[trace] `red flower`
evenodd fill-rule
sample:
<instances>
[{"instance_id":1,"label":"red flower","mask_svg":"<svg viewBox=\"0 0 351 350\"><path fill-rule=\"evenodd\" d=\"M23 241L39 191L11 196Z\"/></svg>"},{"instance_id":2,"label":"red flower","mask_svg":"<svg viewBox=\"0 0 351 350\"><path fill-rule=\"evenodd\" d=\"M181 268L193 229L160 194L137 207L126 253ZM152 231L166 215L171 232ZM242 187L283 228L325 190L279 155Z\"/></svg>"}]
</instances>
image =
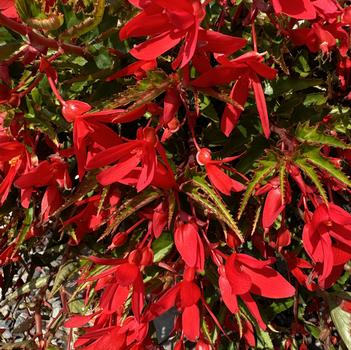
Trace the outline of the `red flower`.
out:
<instances>
[{"instance_id":1,"label":"red flower","mask_svg":"<svg viewBox=\"0 0 351 350\"><path fill-rule=\"evenodd\" d=\"M145 315L145 319L150 321L161 315L173 307L176 306L181 309L182 315L182 328L185 336L191 341L196 341L200 334L200 312L197 304L201 296L201 292L198 286L193 282L194 276L194 269L190 268L185 271L184 276L184 280L178 283L161 296L159 300L152 304Z\"/></svg>"},{"instance_id":2,"label":"red flower","mask_svg":"<svg viewBox=\"0 0 351 350\"><path fill-rule=\"evenodd\" d=\"M104 186L108 185L115 182L120 182L130 174L135 169L141 164L141 172L136 187L138 192L150 185L156 173L157 161L157 156L155 147L158 141L154 128L149 127L142 129L140 128L137 133L137 140L133 140L107 149L99 153L92 159L88 163L87 168L89 169L98 168L117 161L117 164L101 172L97 177L98 181Z\"/></svg>"},{"instance_id":3,"label":"red flower","mask_svg":"<svg viewBox=\"0 0 351 350\"><path fill-rule=\"evenodd\" d=\"M124 123L136 120L143 116L148 111L155 112L158 107L152 103L143 105L137 108L127 112L122 109L116 109L91 112L92 106L87 103L77 100L71 100L65 101L60 95L56 87L57 77L57 73L47 60L42 58L40 64L40 71L45 72L51 87L56 97L62 105L62 114L67 121L74 123L73 130L73 137L75 154L77 159L78 167L78 175L81 180L85 173L85 167L88 160L94 156L101 150L109 149L117 144L121 144L121 141L117 134L102 123Z\"/></svg>"},{"instance_id":4,"label":"red flower","mask_svg":"<svg viewBox=\"0 0 351 350\"><path fill-rule=\"evenodd\" d=\"M205 258L204 247L198 232L198 228L195 222L183 223L182 221L178 221L175 226L174 237L174 241L177 249L185 262L187 266L194 268L198 271L203 271Z\"/></svg>"},{"instance_id":5,"label":"red flower","mask_svg":"<svg viewBox=\"0 0 351 350\"><path fill-rule=\"evenodd\" d=\"M94 325L91 327L82 328L85 330L85 334L81 335L74 344L74 347L83 350L103 350L110 349L113 343L113 349L132 349L132 345L138 346L138 344L142 345L148 331L148 323L139 322L133 317L128 317L125 319L120 319L116 322L112 316L102 313L94 319ZM66 328L79 328L93 319L96 315L96 313L85 316L74 316L64 323Z\"/></svg>"},{"instance_id":6,"label":"red flower","mask_svg":"<svg viewBox=\"0 0 351 350\"><path fill-rule=\"evenodd\" d=\"M251 293L265 297L272 298L286 298L294 295L295 289L277 272L269 266L274 261L273 259L262 261L256 259L248 255L243 254L233 253L227 260L225 266L219 268L220 275L219 280L219 287L225 304L232 313L237 313L239 310L237 298L240 297L256 320L261 328L265 330L266 326L261 317L257 306L251 295Z\"/></svg>"},{"instance_id":7,"label":"red flower","mask_svg":"<svg viewBox=\"0 0 351 350\"><path fill-rule=\"evenodd\" d=\"M114 266L94 276L88 278L86 281L97 281L95 288L96 291L103 289L103 293L100 299L100 306L104 313L110 314L115 312L120 315L123 313L125 303L129 295L131 288L133 289L132 296L132 309L135 317L139 322L144 302L144 286L142 276L140 270L145 266L151 264L153 257L152 252L150 248L145 248L142 250L138 249L133 251L129 254L128 259L108 259L93 257L89 257L94 263L105 265L111 265Z\"/></svg>"},{"instance_id":8,"label":"red flower","mask_svg":"<svg viewBox=\"0 0 351 350\"><path fill-rule=\"evenodd\" d=\"M89 158L95 156L98 152L122 143L118 135L102 123L124 123L136 120L143 116L147 111L152 110L153 104L146 104L128 112L122 109L112 110L104 110L97 112L89 112L92 107L88 104L80 101L71 100L63 102L62 113L66 120L73 123L73 137L75 154L77 159L78 167L78 174L81 180L85 173L85 166Z\"/></svg>"},{"instance_id":9,"label":"red flower","mask_svg":"<svg viewBox=\"0 0 351 350\"><path fill-rule=\"evenodd\" d=\"M241 49L246 45L247 41L246 39L223 34L215 31L209 30L205 30L200 28L198 40L197 48L193 57L192 61L197 71L203 73L208 70L212 68L210 62L210 58L209 54L212 53L221 54L227 56L232 54L237 51Z\"/></svg>"},{"instance_id":10,"label":"red flower","mask_svg":"<svg viewBox=\"0 0 351 350\"><path fill-rule=\"evenodd\" d=\"M130 53L138 59L147 61L155 59L178 44L182 39L184 42L178 56L173 63L173 68L184 67L193 57L195 67L200 68L204 65L203 57L208 62L207 52L220 53L228 55L243 47L246 43L246 39L234 37L209 30L205 30L199 27L205 15L205 11L199 0L182 0L174 2L170 2L165 0L153 0L136 3L130 0L131 3L142 9L142 12L132 19L124 26L120 32L121 41L131 37L147 36L151 36L151 38L133 48Z\"/></svg>"},{"instance_id":11,"label":"red flower","mask_svg":"<svg viewBox=\"0 0 351 350\"><path fill-rule=\"evenodd\" d=\"M146 72L153 70L157 67L157 63L156 60L150 60L146 61L142 60L143 61L137 61L131 64L116 72L110 76L106 78L106 81L111 81L125 76L134 75L138 79L140 79L146 76Z\"/></svg>"},{"instance_id":12,"label":"red flower","mask_svg":"<svg viewBox=\"0 0 351 350\"><path fill-rule=\"evenodd\" d=\"M151 222L150 223L153 232L155 237L156 238L160 237L165 227L167 226L168 222L169 208L168 201L164 200L155 208L154 208Z\"/></svg>"},{"instance_id":13,"label":"red flower","mask_svg":"<svg viewBox=\"0 0 351 350\"><path fill-rule=\"evenodd\" d=\"M58 158L51 158L50 161L43 161L36 167L27 172L18 178L15 182L15 186L16 186L24 190L22 194L22 203L29 203L30 198L34 187L42 187L47 186L46 190L42 198L41 205L41 220L46 222L51 214L56 210L57 210L62 203L62 199L58 187L68 189L72 186L67 164Z\"/></svg>"},{"instance_id":14,"label":"red flower","mask_svg":"<svg viewBox=\"0 0 351 350\"><path fill-rule=\"evenodd\" d=\"M266 185L262 186L259 190L257 190L255 194L259 196L260 195L267 193L265 204L263 209L262 220L262 225L265 230L268 230L274 223L278 217L285 208L286 204L286 198L289 203L290 191L289 186L286 186L287 193L285 193L285 198L283 198L280 186L280 181L277 176L269 181Z\"/></svg>"},{"instance_id":15,"label":"red flower","mask_svg":"<svg viewBox=\"0 0 351 350\"><path fill-rule=\"evenodd\" d=\"M242 106L244 105L248 97L249 86L253 89L262 126L266 138L269 138L270 132L267 108L263 90L260 81L259 76L272 80L276 78L276 71L262 63L263 59L261 55L256 52L251 51L233 60L230 60L223 56L217 57L217 61L221 64L207 71L198 78L190 83L196 87L209 87L223 84L227 84L234 80L237 80L233 87L230 97ZM222 122L221 126L222 132L228 136L235 126L243 109L228 104L222 118Z\"/></svg>"},{"instance_id":16,"label":"red flower","mask_svg":"<svg viewBox=\"0 0 351 350\"><path fill-rule=\"evenodd\" d=\"M320 205L315 211L310 222L305 225L303 233L303 244L306 251L316 265L315 270L319 276L318 281L322 288L329 288L335 282L342 272L344 264L351 259L351 215L347 212L333 203L329 203L328 206L325 204Z\"/></svg>"},{"instance_id":17,"label":"red flower","mask_svg":"<svg viewBox=\"0 0 351 350\"><path fill-rule=\"evenodd\" d=\"M290 33L293 43L298 46L301 45L306 45L311 52L318 52L320 49L323 53L327 53L337 45L337 39L339 42L339 51L342 56L346 58L350 43L349 34L342 28L342 24L336 23L331 24L322 26L322 25L318 23L314 23L311 28L300 28L290 31Z\"/></svg>"},{"instance_id":18,"label":"red flower","mask_svg":"<svg viewBox=\"0 0 351 350\"><path fill-rule=\"evenodd\" d=\"M0 3L0 10L1 14L2 14L8 18L15 19L13 20L18 20L19 18L19 17L16 10L15 4L15 0L1 0Z\"/></svg>"},{"instance_id":19,"label":"red flower","mask_svg":"<svg viewBox=\"0 0 351 350\"><path fill-rule=\"evenodd\" d=\"M312 291L316 290L317 286L314 282L310 281L309 277L304 273L302 269L312 269L313 267L310 263L305 260L301 258L296 257L294 253L290 252L284 252L284 257L288 265L289 269L289 270L300 284L305 286L308 290Z\"/></svg>"},{"instance_id":20,"label":"red flower","mask_svg":"<svg viewBox=\"0 0 351 350\"><path fill-rule=\"evenodd\" d=\"M71 237L69 244L76 245L80 243L80 242L87 233L97 230L105 221L105 219L111 215L115 209L121 198L119 192L113 189L108 192L105 199L99 194L95 195L83 200L76 202L75 206L80 208L83 207L83 209L75 215L74 215L64 222L63 225L66 226L73 224L76 226L74 237ZM108 203L108 209L99 208L99 204Z\"/></svg>"},{"instance_id":21,"label":"red flower","mask_svg":"<svg viewBox=\"0 0 351 350\"><path fill-rule=\"evenodd\" d=\"M277 14L283 13L291 17L298 19L312 19L316 18L316 10L313 4L310 0L296 0L292 1L288 0L272 0L273 5L274 9Z\"/></svg>"},{"instance_id":22,"label":"red flower","mask_svg":"<svg viewBox=\"0 0 351 350\"><path fill-rule=\"evenodd\" d=\"M205 12L199 0L180 0L175 2L171 2L166 0L152 0L148 1L138 2L138 6L142 8L142 12L128 22L120 31L120 39L124 40L131 37L148 36L152 37L133 48L130 52L136 58L142 60L151 60L156 58L168 50L177 45L180 41L184 39L184 44L180 51L181 52L178 59L181 63L181 67L184 67L191 59L194 54L198 38L199 26L205 15ZM129 1L134 5L135 1Z\"/></svg>"},{"instance_id":23,"label":"red flower","mask_svg":"<svg viewBox=\"0 0 351 350\"><path fill-rule=\"evenodd\" d=\"M30 164L30 157L27 151L25 146L19 142L15 141L9 141L7 136L4 141L0 143L0 170L3 175L2 181L0 185L0 206L4 203L9 193L13 182L16 177L20 173L27 170Z\"/></svg>"},{"instance_id":24,"label":"red flower","mask_svg":"<svg viewBox=\"0 0 351 350\"><path fill-rule=\"evenodd\" d=\"M201 148L198 152L196 157L197 161L200 165L204 165L206 169L207 175L212 185L225 195L230 195L231 192L238 192L244 190L245 186L239 182L229 177L221 168L221 163L229 162L239 157L229 157L222 160L217 161L211 159L211 151L206 148Z\"/></svg>"}]
</instances>

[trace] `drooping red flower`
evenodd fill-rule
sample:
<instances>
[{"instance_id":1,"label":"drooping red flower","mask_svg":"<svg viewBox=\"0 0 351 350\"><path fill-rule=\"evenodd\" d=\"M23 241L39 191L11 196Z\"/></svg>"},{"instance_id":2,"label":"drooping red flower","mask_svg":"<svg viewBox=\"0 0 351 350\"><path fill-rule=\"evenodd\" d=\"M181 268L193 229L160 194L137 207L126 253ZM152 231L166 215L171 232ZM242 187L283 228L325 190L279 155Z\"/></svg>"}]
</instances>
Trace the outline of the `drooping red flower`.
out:
<instances>
[{"instance_id":1,"label":"drooping red flower","mask_svg":"<svg viewBox=\"0 0 351 350\"><path fill-rule=\"evenodd\" d=\"M84 236L90 232L97 230L105 221L105 219L109 218L116 208L120 201L121 195L117 188L111 188L104 198L101 194L94 195L86 199L76 202L75 205L78 208L84 208L77 213L78 214L72 216L62 224L65 226L74 225L75 227L74 236L70 238L69 244L76 245L80 243ZM104 203L106 203L107 209L104 208Z\"/></svg>"},{"instance_id":2,"label":"drooping red flower","mask_svg":"<svg viewBox=\"0 0 351 350\"><path fill-rule=\"evenodd\" d=\"M12 140L7 137L3 137L3 142L0 142L0 173L2 176L2 181L0 184L0 206L4 203L7 198L10 191L12 185L16 177L17 176L26 171L27 171L31 163L30 158L25 146L21 143L17 141Z\"/></svg>"},{"instance_id":3,"label":"drooping red flower","mask_svg":"<svg viewBox=\"0 0 351 350\"><path fill-rule=\"evenodd\" d=\"M194 281L194 268L188 268L184 274L184 279L168 290L154 303L150 306L145 315L146 320L150 321L163 314L170 309L175 306L181 310L182 320L182 328L185 336L191 341L196 341L200 334L200 312L197 304L201 296L201 291Z\"/></svg>"},{"instance_id":4,"label":"drooping red flower","mask_svg":"<svg viewBox=\"0 0 351 350\"><path fill-rule=\"evenodd\" d=\"M195 61L196 66L200 67L201 65L199 58L209 52L226 54L230 54L244 46L246 42L246 39L239 38L200 28L200 25L205 15L205 11L202 4L199 0L193 0L189 1L183 0L171 3L165 0L153 0L140 2L130 1L133 5L139 7L142 11L135 17L128 22L120 31L120 38L123 40L131 37L148 36L152 37L135 47L129 52L138 59L148 61L156 58L175 46L183 40L184 42L180 49L178 56L173 63L173 68L182 67L189 63L192 58L196 56ZM194 53L198 50L197 54Z\"/></svg>"},{"instance_id":5,"label":"drooping red flower","mask_svg":"<svg viewBox=\"0 0 351 350\"><path fill-rule=\"evenodd\" d=\"M135 317L127 317L126 319L118 318L117 319L112 315L101 313L97 316L95 313L85 316L74 316L64 323L66 328L80 328L93 319L94 325L90 327L85 327L82 329L86 332L78 338L74 343L74 347L83 350L105 350L109 349L122 350L127 348L132 350L135 345L135 349L139 349L138 345L142 346L148 331L148 323L137 321Z\"/></svg>"},{"instance_id":6,"label":"drooping red flower","mask_svg":"<svg viewBox=\"0 0 351 350\"><path fill-rule=\"evenodd\" d=\"M68 169L67 163L63 162L63 160L58 157L53 157L49 160L40 162L38 166L32 168L17 179L14 184L23 190L22 195L22 203L29 203L33 189L40 187L47 187L41 201L41 219L44 223L48 220L50 215L56 210L57 210L62 203L62 197L58 188L70 189L72 185Z\"/></svg>"},{"instance_id":7,"label":"drooping red flower","mask_svg":"<svg viewBox=\"0 0 351 350\"><path fill-rule=\"evenodd\" d=\"M262 216L262 225L265 230L268 230L274 223L278 217L284 209L286 205L290 200L290 188L288 183L286 187L286 192L284 198L280 186L280 181L278 177L274 177L276 178L271 179L267 184L263 186L254 193L259 196L267 193Z\"/></svg>"},{"instance_id":8,"label":"drooping red flower","mask_svg":"<svg viewBox=\"0 0 351 350\"><path fill-rule=\"evenodd\" d=\"M268 113L264 93L259 76L272 80L276 78L277 71L262 63L263 57L255 51L251 51L233 60L230 60L224 56L217 57L219 65L207 71L190 83L196 87L209 87L226 84L236 80L231 92L230 96L234 101L243 106L247 100L250 87L253 89L264 135L269 139L270 131ZM236 125L243 108L240 109L239 106L227 105L226 109L222 116L221 127L223 133L228 136Z\"/></svg>"},{"instance_id":9,"label":"drooping red flower","mask_svg":"<svg viewBox=\"0 0 351 350\"><path fill-rule=\"evenodd\" d=\"M127 259L110 259L90 257L93 262L103 265L110 265L114 266L103 272L88 278L86 281L98 281L94 288L96 291L103 290L99 304L103 313L109 314L116 313L121 316L124 311L125 303L132 288L132 309L135 317L139 322L144 304L144 286L141 273L141 269L151 263L153 258L153 254L150 248L136 249L130 253Z\"/></svg>"},{"instance_id":10,"label":"drooping red flower","mask_svg":"<svg viewBox=\"0 0 351 350\"><path fill-rule=\"evenodd\" d=\"M251 313L256 318L258 325L263 329L267 328L262 319L257 306L250 293L269 298L284 298L291 297L295 292L294 287L289 283L276 271L270 265L275 261L272 259L261 261L245 254L233 253L227 260L225 266L219 267L219 287L225 304L232 313L237 313L239 310L237 298L240 297Z\"/></svg>"},{"instance_id":11,"label":"drooping red flower","mask_svg":"<svg viewBox=\"0 0 351 350\"><path fill-rule=\"evenodd\" d=\"M117 164L99 173L97 177L98 181L104 186L116 182L123 182L123 179L129 176L132 171L138 168L139 164L141 164L141 171L136 185L137 191L141 191L149 185L155 177L158 160L157 161L156 145L158 142L157 136L154 129L150 127L143 128L145 129L139 128L137 134L137 139L109 148L99 153L92 159L88 162L87 167L89 169L99 168L106 165L117 161Z\"/></svg>"},{"instance_id":12,"label":"drooping red flower","mask_svg":"<svg viewBox=\"0 0 351 350\"><path fill-rule=\"evenodd\" d=\"M204 271L205 256L204 247L198 232L198 228L195 222L191 222L185 223L179 220L176 224L174 234L174 240L176 247L187 266L194 268L198 271Z\"/></svg>"},{"instance_id":13,"label":"drooping red flower","mask_svg":"<svg viewBox=\"0 0 351 350\"><path fill-rule=\"evenodd\" d=\"M137 3L142 10L139 14L128 22L120 31L120 39L124 40L131 37L148 36L152 37L133 48L130 52L133 56L140 60L151 60L156 58L168 50L177 45L180 41L184 39L184 45L181 49L180 59L182 67L188 63L194 54L198 38L199 26L205 15L205 12L199 0L194 0L190 1L182 0L175 2L171 2L164 0L152 0ZM135 1L129 1L134 5Z\"/></svg>"},{"instance_id":14,"label":"drooping red flower","mask_svg":"<svg viewBox=\"0 0 351 350\"><path fill-rule=\"evenodd\" d=\"M339 43L338 47L340 54L344 57L346 57L350 44L350 40L349 35L346 30L342 28L342 23L335 23L324 25L319 24L321 23L313 23L311 28L299 28L290 31L290 35L292 40L294 44L298 46L302 45L306 45L311 52L318 52L320 49L323 53L327 53L335 47L337 47L337 42Z\"/></svg>"},{"instance_id":15,"label":"drooping red flower","mask_svg":"<svg viewBox=\"0 0 351 350\"><path fill-rule=\"evenodd\" d=\"M333 203L321 204L314 212L311 221L305 225L303 233L303 244L306 251L315 264L315 270L318 275L318 280L321 287L326 288L330 287L338 278L342 272L344 264L351 259L351 214Z\"/></svg>"},{"instance_id":16,"label":"drooping red flower","mask_svg":"<svg viewBox=\"0 0 351 350\"><path fill-rule=\"evenodd\" d=\"M211 152L208 148L203 148L198 151L196 158L199 164L205 166L207 175L210 181L214 187L224 194L229 196L233 192L239 192L244 190L245 186L241 183L233 179L226 174L221 167L223 163L229 162L239 157L228 157L221 160L212 160L211 156Z\"/></svg>"},{"instance_id":17,"label":"drooping red flower","mask_svg":"<svg viewBox=\"0 0 351 350\"><path fill-rule=\"evenodd\" d=\"M142 60L141 61L137 61L125 67L106 78L106 81L110 81L126 76L133 75L138 79L145 77L147 72L151 70L153 70L157 67L157 63L156 60L150 60L146 61Z\"/></svg>"},{"instance_id":18,"label":"drooping red flower","mask_svg":"<svg viewBox=\"0 0 351 350\"><path fill-rule=\"evenodd\" d=\"M19 19L18 13L17 13L15 5L15 0L1 0L0 3L0 12L5 16L12 19L17 20Z\"/></svg>"},{"instance_id":19,"label":"drooping red flower","mask_svg":"<svg viewBox=\"0 0 351 350\"><path fill-rule=\"evenodd\" d=\"M284 252L283 254L289 268L289 270L299 283L307 288L308 290L313 291L317 289L317 287L316 283L310 280L309 276L304 273L302 269L312 269L313 267L309 262L304 259L298 257L292 252Z\"/></svg>"},{"instance_id":20,"label":"drooping red flower","mask_svg":"<svg viewBox=\"0 0 351 350\"><path fill-rule=\"evenodd\" d=\"M277 14L281 14L282 13L294 18L299 19L308 19L310 20L316 18L316 10L313 4L310 0L297 0L293 1L285 0L272 0L272 2L274 9Z\"/></svg>"}]
</instances>

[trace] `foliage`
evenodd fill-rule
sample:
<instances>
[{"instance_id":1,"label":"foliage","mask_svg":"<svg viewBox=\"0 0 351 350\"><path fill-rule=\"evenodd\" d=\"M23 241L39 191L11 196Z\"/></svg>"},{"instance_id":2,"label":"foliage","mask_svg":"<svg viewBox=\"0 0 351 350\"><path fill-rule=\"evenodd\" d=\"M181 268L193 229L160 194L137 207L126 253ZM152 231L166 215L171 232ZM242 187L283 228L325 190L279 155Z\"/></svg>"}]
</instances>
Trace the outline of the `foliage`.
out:
<instances>
[{"instance_id":1,"label":"foliage","mask_svg":"<svg viewBox=\"0 0 351 350\"><path fill-rule=\"evenodd\" d=\"M351 310L349 276L351 255L350 172L351 161L350 82L350 40L351 6L343 0L176 0L0 0L0 315L0 335L3 349L177 349L350 349Z\"/></svg>"}]
</instances>

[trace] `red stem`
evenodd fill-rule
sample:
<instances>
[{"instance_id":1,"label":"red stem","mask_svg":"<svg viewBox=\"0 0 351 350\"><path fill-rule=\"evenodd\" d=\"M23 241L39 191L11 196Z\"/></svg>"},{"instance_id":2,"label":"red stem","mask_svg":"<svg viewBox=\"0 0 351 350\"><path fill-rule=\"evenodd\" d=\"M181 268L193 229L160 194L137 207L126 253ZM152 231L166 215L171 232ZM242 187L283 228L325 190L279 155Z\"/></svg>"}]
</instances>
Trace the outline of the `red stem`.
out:
<instances>
[{"instance_id":1,"label":"red stem","mask_svg":"<svg viewBox=\"0 0 351 350\"><path fill-rule=\"evenodd\" d=\"M255 52L257 52L257 40L255 27L254 20L251 25L252 27L252 37L254 49Z\"/></svg>"},{"instance_id":2,"label":"red stem","mask_svg":"<svg viewBox=\"0 0 351 350\"><path fill-rule=\"evenodd\" d=\"M59 93L56 86L51 77L48 76L47 78L49 82L51 88L55 96L58 100L63 107L66 103L65 101Z\"/></svg>"},{"instance_id":3,"label":"red stem","mask_svg":"<svg viewBox=\"0 0 351 350\"><path fill-rule=\"evenodd\" d=\"M17 22L7 17L0 13L0 24L22 35L28 35L31 41L46 47L59 50L60 46L66 53L70 53L84 56L89 55L88 51L84 48L75 45L64 43L58 42L57 40L49 38L35 32L28 26Z\"/></svg>"}]
</instances>

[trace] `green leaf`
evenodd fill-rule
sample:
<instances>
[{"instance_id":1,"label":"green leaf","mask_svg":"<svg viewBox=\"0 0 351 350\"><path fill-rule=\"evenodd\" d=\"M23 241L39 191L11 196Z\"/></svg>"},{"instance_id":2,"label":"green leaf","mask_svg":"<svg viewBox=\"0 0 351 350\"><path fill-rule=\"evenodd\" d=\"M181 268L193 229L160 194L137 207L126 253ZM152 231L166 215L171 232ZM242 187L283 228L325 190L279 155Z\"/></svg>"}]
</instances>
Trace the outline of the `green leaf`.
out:
<instances>
[{"instance_id":1,"label":"green leaf","mask_svg":"<svg viewBox=\"0 0 351 350\"><path fill-rule=\"evenodd\" d=\"M110 68L112 66L113 62L112 58L106 48L104 48L100 50L98 55L93 57L95 61L97 67L102 70Z\"/></svg>"},{"instance_id":2,"label":"green leaf","mask_svg":"<svg viewBox=\"0 0 351 350\"><path fill-rule=\"evenodd\" d=\"M7 304L7 303L16 301L17 298L24 294L31 292L36 289L39 289L47 285L50 279L50 276L43 276L45 277L40 277L30 281L24 284L16 290L5 297L5 299L0 303L0 307L1 307Z\"/></svg>"},{"instance_id":3,"label":"green leaf","mask_svg":"<svg viewBox=\"0 0 351 350\"><path fill-rule=\"evenodd\" d=\"M8 43L10 41L14 41L15 39L5 27L0 27L0 44L3 45L6 43ZM19 43L15 43L20 46L21 44Z\"/></svg>"},{"instance_id":4,"label":"green leaf","mask_svg":"<svg viewBox=\"0 0 351 350\"><path fill-rule=\"evenodd\" d=\"M26 341L22 341L13 343L1 343L1 349L4 350L37 350L38 348L38 347L34 340L24 340Z\"/></svg>"},{"instance_id":5,"label":"green leaf","mask_svg":"<svg viewBox=\"0 0 351 350\"><path fill-rule=\"evenodd\" d=\"M270 151L263 159L258 162L258 166L255 172L254 176L249 183L246 190L244 194L239 208L238 215L238 219L240 219L247 204L250 197L255 189L256 185L257 185L265 178L271 174L276 167L278 163L276 156Z\"/></svg>"},{"instance_id":6,"label":"green leaf","mask_svg":"<svg viewBox=\"0 0 351 350\"><path fill-rule=\"evenodd\" d=\"M34 208L32 207L28 207L30 208L26 209L26 215L24 220L18 237L16 241L16 249L22 244L25 239L28 232L30 228L33 221L34 213Z\"/></svg>"},{"instance_id":7,"label":"green leaf","mask_svg":"<svg viewBox=\"0 0 351 350\"><path fill-rule=\"evenodd\" d=\"M320 106L324 105L327 101L327 98L324 93L310 93L312 94L307 94L303 103L306 107L313 106Z\"/></svg>"},{"instance_id":8,"label":"green leaf","mask_svg":"<svg viewBox=\"0 0 351 350\"><path fill-rule=\"evenodd\" d=\"M115 99L107 106L110 108L116 108L127 105L133 102L135 102L128 110L134 109L144 104L153 100L166 91L169 86L173 83L172 81L164 71L159 69L154 71L150 71L147 73L147 77L139 81L134 85L128 86L123 92L119 93Z\"/></svg>"},{"instance_id":9,"label":"green leaf","mask_svg":"<svg viewBox=\"0 0 351 350\"><path fill-rule=\"evenodd\" d=\"M90 16L86 18L81 22L69 28L64 32L60 34L60 39L65 39L78 38L84 34L89 32L98 26L102 21L105 9L105 0L94 0L94 9Z\"/></svg>"},{"instance_id":10,"label":"green leaf","mask_svg":"<svg viewBox=\"0 0 351 350\"><path fill-rule=\"evenodd\" d=\"M162 260L163 258L169 254L173 247L173 239L171 233L167 231L164 231L161 236L153 241L151 247L154 253L154 257L153 262L158 262Z\"/></svg>"},{"instance_id":11,"label":"green leaf","mask_svg":"<svg viewBox=\"0 0 351 350\"><path fill-rule=\"evenodd\" d=\"M305 327L315 339L319 340L320 334L321 333L320 329L311 322L305 321L304 320L304 325Z\"/></svg>"},{"instance_id":12,"label":"green leaf","mask_svg":"<svg viewBox=\"0 0 351 350\"><path fill-rule=\"evenodd\" d=\"M264 316L265 320L270 321L276 317L279 314L289 309L293 306L294 302L294 298L290 298L285 300L280 301L276 301L272 303L265 308L262 313Z\"/></svg>"},{"instance_id":13,"label":"green leaf","mask_svg":"<svg viewBox=\"0 0 351 350\"><path fill-rule=\"evenodd\" d=\"M227 224L230 229L235 232L239 239L244 243L244 239L240 230L238 227L236 222L231 215L225 204L222 200L212 189L203 178L199 176L195 176L192 180L184 184L181 189L191 198L200 205L203 209L208 211L223 223Z\"/></svg>"},{"instance_id":14,"label":"green leaf","mask_svg":"<svg viewBox=\"0 0 351 350\"><path fill-rule=\"evenodd\" d=\"M309 53L305 52L300 55L299 55L297 59L297 64L292 68L296 71L295 72L299 73L301 77L305 78L306 77L311 73L311 69L308 62L308 54Z\"/></svg>"},{"instance_id":15,"label":"green leaf","mask_svg":"<svg viewBox=\"0 0 351 350\"><path fill-rule=\"evenodd\" d=\"M309 164L308 163L306 159L296 158L295 160L294 158L294 163L308 176L317 188L321 195L324 201L327 203L328 201L327 195L321 182L318 176L313 167Z\"/></svg>"},{"instance_id":16,"label":"green leaf","mask_svg":"<svg viewBox=\"0 0 351 350\"><path fill-rule=\"evenodd\" d=\"M344 149L351 149L351 145L344 144L344 142L333 136L324 134L318 130L318 125L314 126L310 126L309 122L297 125L295 133L296 138L300 141L314 144L327 145L333 147Z\"/></svg>"},{"instance_id":17,"label":"green leaf","mask_svg":"<svg viewBox=\"0 0 351 350\"><path fill-rule=\"evenodd\" d=\"M81 56L77 56L77 57L73 59L72 63L76 64L80 66L84 66L87 62L88 64L88 62L85 58Z\"/></svg>"},{"instance_id":18,"label":"green leaf","mask_svg":"<svg viewBox=\"0 0 351 350\"><path fill-rule=\"evenodd\" d=\"M347 176L340 170L337 168L330 162L326 158L321 155L319 148L314 147L310 146L305 146L302 152L303 156L307 159L307 161L311 163L319 168L324 170L332 176L347 186L351 187L351 182Z\"/></svg>"},{"instance_id":19,"label":"green leaf","mask_svg":"<svg viewBox=\"0 0 351 350\"><path fill-rule=\"evenodd\" d=\"M334 324L340 336L348 349L351 349L351 331L350 333L351 325L351 313L344 311L340 306L340 300L345 299L351 300L351 292L337 292L339 293L327 294L327 298L330 310L330 314Z\"/></svg>"},{"instance_id":20,"label":"green leaf","mask_svg":"<svg viewBox=\"0 0 351 350\"><path fill-rule=\"evenodd\" d=\"M103 234L99 239L99 241L103 239L107 236L114 232L123 221L138 210L151 203L157 199L161 197L162 193L158 190L150 189L152 188L148 188L130 199L125 201L116 211L116 215L114 216L113 221L106 229ZM109 222L110 218L107 219Z\"/></svg>"},{"instance_id":21,"label":"green leaf","mask_svg":"<svg viewBox=\"0 0 351 350\"><path fill-rule=\"evenodd\" d=\"M2 45L0 45L0 60L5 60L7 59L20 48L21 44L22 43L16 42L12 42Z\"/></svg>"},{"instance_id":22,"label":"green leaf","mask_svg":"<svg viewBox=\"0 0 351 350\"><path fill-rule=\"evenodd\" d=\"M275 96L283 95L282 94L287 92L294 91L294 92L304 90L311 87L318 86L322 84L324 84L324 80L320 79L302 79L285 77L276 80L271 83L274 93Z\"/></svg>"},{"instance_id":23,"label":"green leaf","mask_svg":"<svg viewBox=\"0 0 351 350\"><path fill-rule=\"evenodd\" d=\"M90 173L85 176L83 180L78 186L75 192L69 196L68 197L63 205L54 212L51 216L53 217L58 215L64 210L79 200L97 187L97 183L96 176L97 171L91 171Z\"/></svg>"},{"instance_id":24,"label":"green leaf","mask_svg":"<svg viewBox=\"0 0 351 350\"><path fill-rule=\"evenodd\" d=\"M51 295L54 296L60 289L60 288L75 272L77 272L80 267L80 265L77 261L73 261L71 260L67 262L62 266L61 266L55 277L54 284L51 290Z\"/></svg>"},{"instance_id":25,"label":"green leaf","mask_svg":"<svg viewBox=\"0 0 351 350\"><path fill-rule=\"evenodd\" d=\"M274 348L271 338L268 332L264 331L259 327L255 327L256 329L257 338L256 349L273 350Z\"/></svg>"}]
</instances>

